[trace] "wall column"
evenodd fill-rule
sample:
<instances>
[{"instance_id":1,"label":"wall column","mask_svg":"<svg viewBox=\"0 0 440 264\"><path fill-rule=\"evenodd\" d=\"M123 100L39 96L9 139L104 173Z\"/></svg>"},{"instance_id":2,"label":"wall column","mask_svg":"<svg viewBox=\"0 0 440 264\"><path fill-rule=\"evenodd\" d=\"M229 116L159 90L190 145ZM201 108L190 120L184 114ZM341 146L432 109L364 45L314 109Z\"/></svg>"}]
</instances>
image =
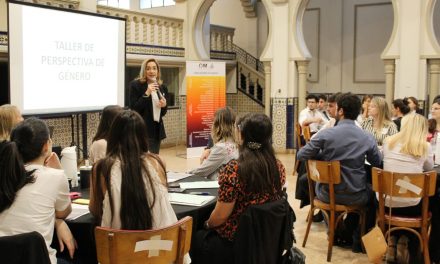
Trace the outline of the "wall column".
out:
<instances>
[{"instance_id":1,"label":"wall column","mask_svg":"<svg viewBox=\"0 0 440 264\"><path fill-rule=\"evenodd\" d=\"M297 61L298 75L298 111L300 111L306 107L305 101L306 95L307 78L309 61L308 60L304 60L302 61Z\"/></svg>"},{"instance_id":2,"label":"wall column","mask_svg":"<svg viewBox=\"0 0 440 264\"><path fill-rule=\"evenodd\" d=\"M425 103L428 104L428 108L434 98L434 97L440 94L439 88L440 76L440 59L428 59L428 65L429 69L428 71L430 76L429 91L429 101Z\"/></svg>"},{"instance_id":3,"label":"wall column","mask_svg":"<svg viewBox=\"0 0 440 264\"><path fill-rule=\"evenodd\" d=\"M391 106L391 104L394 99L394 93L395 73L395 60L393 59L386 59L382 61L384 61L385 73L385 99L389 106Z\"/></svg>"},{"instance_id":4,"label":"wall column","mask_svg":"<svg viewBox=\"0 0 440 264\"><path fill-rule=\"evenodd\" d=\"M264 100L265 108L265 113L267 116L271 117L271 62L264 62L265 82Z\"/></svg>"}]
</instances>

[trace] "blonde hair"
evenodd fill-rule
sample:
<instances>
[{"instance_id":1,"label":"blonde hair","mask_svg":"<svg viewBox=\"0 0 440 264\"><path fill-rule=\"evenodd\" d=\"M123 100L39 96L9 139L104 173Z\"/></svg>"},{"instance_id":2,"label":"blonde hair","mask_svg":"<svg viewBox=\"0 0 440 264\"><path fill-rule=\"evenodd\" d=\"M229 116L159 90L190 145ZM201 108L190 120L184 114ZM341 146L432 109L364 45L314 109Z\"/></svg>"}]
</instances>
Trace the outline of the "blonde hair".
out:
<instances>
[{"instance_id":1,"label":"blonde hair","mask_svg":"<svg viewBox=\"0 0 440 264\"><path fill-rule=\"evenodd\" d=\"M213 123L211 131L211 136L215 144L221 140L231 139L235 141L234 127L236 115L230 107L225 107L217 110L215 114Z\"/></svg>"},{"instance_id":2,"label":"blonde hair","mask_svg":"<svg viewBox=\"0 0 440 264\"><path fill-rule=\"evenodd\" d=\"M427 120L424 116L415 113L411 113L404 116L401 121L401 130L396 134L389 137L384 141L389 145L389 149L393 149L396 144L399 143L403 146L400 151L401 153L411 155L417 157L423 157L427 155L428 149L428 144L426 140L426 137L428 133L428 124Z\"/></svg>"},{"instance_id":3,"label":"blonde hair","mask_svg":"<svg viewBox=\"0 0 440 264\"><path fill-rule=\"evenodd\" d=\"M138 80L142 83L143 83L147 82L146 73L146 69L147 65L149 62L153 62L156 64L157 70L157 81L160 86L163 82L161 79L161 73L159 64L156 59L152 58L151 58L149 59L144 60L141 66L141 67L138 78L136 79Z\"/></svg>"},{"instance_id":4,"label":"blonde hair","mask_svg":"<svg viewBox=\"0 0 440 264\"><path fill-rule=\"evenodd\" d=\"M10 139L10 133L17 123L17 118L21 115L19 110L16 106L8 104L5 104L0 106L0 139L1 141Z\"/></svg>"},{"instance_id":5,"label":"blonde hair","mask_svg":"<svg viewBox=\"0 0 440 264\"><path fill-rule=\"evenodd\" d=\"M375 104L377 106L378 110L378 115L376 119L374 120L375 124L374 129L377 131L381 131L384 126L387 125L392 122L390 115L390 109L385 99L381 97L373 97L372 101L371 99L371 104Z\"/></svg>"}]
</instances>

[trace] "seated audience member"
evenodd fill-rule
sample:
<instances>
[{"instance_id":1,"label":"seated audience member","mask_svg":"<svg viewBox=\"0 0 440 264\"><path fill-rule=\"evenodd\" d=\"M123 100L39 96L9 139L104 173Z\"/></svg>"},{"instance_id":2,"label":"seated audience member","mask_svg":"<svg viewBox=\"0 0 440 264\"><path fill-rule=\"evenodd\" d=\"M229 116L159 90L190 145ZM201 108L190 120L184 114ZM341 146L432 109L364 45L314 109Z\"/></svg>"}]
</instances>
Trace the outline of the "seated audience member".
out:
<instances>
[{"instance_id":1,"label":"seated audience member","mask_svg":"<svg viewBox=\"0 0 440 264\"><path fill-rule=\"evenodd\" d=\"M361 127L367 132L373 135L376 140L378 146L382 146L383 140L387 137L395 134L398 132L396 124L391 120L390 115L390 111L387 103L384 98L380 97L374 97L371 102L368 109L369 117L361 123Z\"/></svg>"},{"instance_id":2,"label":"seated audience member","mask_svg":"<svg viewBox=\"0 0 440 264\"><path fill-rule=\"evenodd\" d=\"M317 96L312 94L309 94L306 98L307 103L307 107L300 112L299 116L298 121L301 126L301 127L308 126L310 127L310 132L313 134L317 132L326 122L320 111L317 109L317 105L319 100Z\"/></svg>"},{"instance_id":3,"label":"seated audience member","mask_svg":"<svg viewBox=\"0 0 440 264\"><path fill-rule=\"evenodd\" d=\"M384 170L396 172L416 173L420 173L424 171L432 170L433 166L433 153L430 145L426 140L426 136L428 131L426 118L421 115L411 113L403 117L401 131L398 133L385 139L383 151L383 166ZM421 205L419 198L393 198L392 201L393 213L397 214L412 215L416 215L420 214ZM385 202L386 207L390 205L388 196Z\"/></svg>"},{"instance_id":4,"label":"seated audience member","mask_svg":"<svg viewBox=\"0 0 440 264\"><path fill-rule=\"evenodd\" d=\"M408 105L408 102L401 99L395 99L392 103L392 110L391 108L393 115L393 121L396 125L397 126L397 130L400 131L402 117L410 112L410 109Z\"/></svg>"},{"instance_id":5,"label":"seated audience member","mask_svg":"<svg viewBox=\"0 0 440 264\"><path fill-rule=\"evenodd\" d=\"M218 200L214 210L209 218L205 223L205 230L198 231L193 240L191 255L194 263L233 263L233 243L235 234L239 224L240 217L245 211L249 205L266 203L280 199L282 195L282 187L285 182L285 168L275 156L274 150L271 144L272 132L272 125L270 120L265 114L249 114L240 119L236 125L237 130L237 140L239 144L239 156L237 160L231 160L219 173L219 190Z\"/></svg>"},{"instance_id":6,"label":"seated audience member","mask_svg":"<svg viewBox=\"0 0 440 264\"><path fill-rule=\"evenodd\" d=\"M108 136L110 132L110 128L113 121L117 114L121 112L123 108L117 105L109 105L103 109L99 125L90 148L90 153L89 157L92 165L96 163L99 160L106 156L107 140Z\"/></svg>"},{"instance_id":7,"label":"seated audience member","mask_svg":"<svg viewBox=\"0 0 440 264\"><path fill-rule=\"evenodd\" d=\"M373 99L373 96L371 95L364 95L362 98L362 102L361 111L357 118L357 122L360 124L369 117L368 109L372 99Z\"/></svg>"},{"instance_id":8,"label":"seated audience member","mask_svg":"<svg viewBox=\"0 0 440 264\"><path fill-rule=\"evenodd\" d=\"M431 111L431 117L434 121L435 119L436 126L434 130L434 140L435 138L435 137L440 130L440 98L439 98L432 104Z\"/></svg>"},{"instance_id":9,"label":"seated audience member","mask_svg":"<svg viewBox=\"0 0 440 264\"><path fill-rule=\"evenodd\" d=\"M427 127L427 122L426 118L418 114L412 113L405 115L402 119L401 128L400 132L385 139L383 151L384 161L383 159L384 170L405 173L420 173L424 171L432 170L433 166L433 155L430 144L426 141ZM393 207L392 211L392 215L420 216L422 207L420 198L405 198L395 197L391 199L385 196L385 207ZM393 261L397 259L398 263L409 262L403 260L409 260L408 247L401 247L399 254L394 251L397 241L397 245L408 245L408 236L403 234L397 239L397 236L403 232L392 233L389 243L390 246L387 255L389 260ZM437 225L437 219L433 219L432 225ZM414 244L414 238L410 242Z\"/></svg>"},{"instance_id":10,"label":"seated audience member","mask_svg":"<svg viewBox=\"0 0 440 264\"><path fill-rule=\"evenodd\" d=\"M168 226L177 222L177 218L169 201L168 196L165 167L159 156L148 152L148 142L146 125L139 114L131 110L122 110L115 118L111 126L107 144L107 155L96 163L92 175L89 209L101 226L117 229L138 230L156 229ZM190 263L187 258L186 263Z\"/></svg>"},{"instance_id":11,"label":"seated audience member","mask_svg":"<svg viewBox=\"0 0 440 264\"><path fill-rule=\"evenodd\" d=\"M428 132L427 141L431 143L433 145L435 145L436 141L437 132L436 131L437 124L436 120L431 118L431 119L428 120ZM435 151L435 149L432 150Z\"/></svg>"},{"instance_id":12,"label":"seated audience member","mask_svg":"<svg viewBox=\"0 0 440 264\"><path fill-rule=\"evenodd\" d=\"M376 142L372 136L364 131L355 124L355 120L359 114L361 106L359 98L353 94L349 93L339 96L337 103L337 117L338 123L335 127L323 130L314 137L304 147L300 149L297 156L300 160L305 161L312 159L329 161L336 160L340 161L341 171L341 183L335 186L335 193L336 203L346 205L365 205L368 209L373 210L368 214L371 218L368 223L374 222L374 209L366 204L373 204L372 193L371 187L367 184L367 176L364 165L366 157L368 162L374 166L380 166L382 158L377 146ZM349 233L353 233L353 251L360 251L360 233L358 227L356 216L348 215L345 224ZM329 189L327 184L316 184L316 194L317 198L324 202L329 202Z\"/></svg>"},{"instance_id":13,"label":"seated audience member","mask_svg":"<svg viewBox=\"0 0 440 264\"><path fill-rule=\"evenodd\" d=\"M207 158L203 161L199 167L188 172L197 176L206 177L209 179L217 179L219 170L232 159L238 159L238 150L235 142L234 131L235 115L232 109L228 107L217 109L211 131L211 137L214 143Z\"/></svg>"},{"instance_id":14,"label":"seated audience member","mask_svg":"<svg viewBox=\"0 0 440 264\"><path fill-rule=\"evenodd\" d=\"M318 102L318 110L322 115L325 121L327 122L330 120L330 116L327 110L328 106L327 101L327 96L324 94L320 94L318 97L319 101Z\"/></svg>"},{"instance_id":15,"label":"seated audience member","mask_svg":"<svg viewBox=\"0 0 440 264\"><path fill-rule=\"evenodd\" d=\"M9 140L10 138L10 133L15 126L17 124L22 121L23 121L23 118L19 110L16 106L7 104L0 106L0 141L5 140Z\"/></svg>"},{"instance_id":16,"label":"seated audience member","mask_svg":"<svg viewBox=\"0 0 440 264\"><path fill-rule=\"evenodd\" d=\"M409 109L410 107L410 112L414 112L418 114L423 114L423 110L419 108L418 100L414 97L410 96L412 97L406 97L402 100L407 102Z\"/></svg>"},{"instance_id":17,"label":"seated audience member","mask_svg":"<svg viewBox=\"0 0 440 264\"><path fill-rule=\"evenodd\" d=\"M49 129L42 120L31 118L19 124L11 133L11 142L2 141L0 149L1 176L2 184L0 184L0 236L9 236L33 231L37 231L44 237L52 264L57 263L56 250L50 247L55 225L62 252L66 244L71 257L73 257L76 243L63 219L67 217L71 211L68 182L57 156L52 151L52 142L49 136Z\"/></svg>"}]
</instances>

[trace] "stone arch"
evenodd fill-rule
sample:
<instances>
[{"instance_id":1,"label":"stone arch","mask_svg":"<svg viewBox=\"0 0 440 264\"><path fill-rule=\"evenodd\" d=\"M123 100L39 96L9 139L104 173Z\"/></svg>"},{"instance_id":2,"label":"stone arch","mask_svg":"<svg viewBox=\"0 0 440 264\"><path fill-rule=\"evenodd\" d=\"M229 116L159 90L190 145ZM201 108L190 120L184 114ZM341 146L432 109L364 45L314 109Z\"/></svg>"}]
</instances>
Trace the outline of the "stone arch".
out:
<instances>
[{"instance_id":1,"label":"stone arch","mask_svg":"<svg viewBox=\"0 0 440 264\"><path fill-rule=\"evenodd\" d=\"M208 12L215 0L206 0L201 2L197 9L195 18L192 22L192 26L193 30L191 36L193 38L196 52L199 58L205 58L210 59L210 50L209 43L206 43L205 38L206 34L207 34L205 26L205 20Z\"/></svg>"}]
</instances>

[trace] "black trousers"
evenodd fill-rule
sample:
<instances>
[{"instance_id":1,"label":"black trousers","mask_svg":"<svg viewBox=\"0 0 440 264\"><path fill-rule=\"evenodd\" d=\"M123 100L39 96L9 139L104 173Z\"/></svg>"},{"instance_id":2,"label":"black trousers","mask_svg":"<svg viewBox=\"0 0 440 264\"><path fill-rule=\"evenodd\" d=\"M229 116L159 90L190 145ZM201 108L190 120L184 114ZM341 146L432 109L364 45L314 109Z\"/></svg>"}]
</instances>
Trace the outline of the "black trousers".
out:
<instances>
[{"instance_id":1,"label":"black trousers","mask_svg":"<svg viewBox=\"0 0 440 264\"><path fill-rule=\"evenodd\" d=\"M234 263L233 242L223 238L221 238L215 230L200 230L195 233L193 238L190 252L191 260L191 264L203 264L207 263L212 264L219 264Z\"/></svg>"},{"instance_id":2,"label":"black trousers","mask_svg":"<svg viewBox=\"0 0 440 264\"><path fill-rule=\"evenodd\" d=\"M159 140L148 138L148 149L150 153L159 154L160 147L161 141L162 140Z\"/></svg>"}]
</instances>

